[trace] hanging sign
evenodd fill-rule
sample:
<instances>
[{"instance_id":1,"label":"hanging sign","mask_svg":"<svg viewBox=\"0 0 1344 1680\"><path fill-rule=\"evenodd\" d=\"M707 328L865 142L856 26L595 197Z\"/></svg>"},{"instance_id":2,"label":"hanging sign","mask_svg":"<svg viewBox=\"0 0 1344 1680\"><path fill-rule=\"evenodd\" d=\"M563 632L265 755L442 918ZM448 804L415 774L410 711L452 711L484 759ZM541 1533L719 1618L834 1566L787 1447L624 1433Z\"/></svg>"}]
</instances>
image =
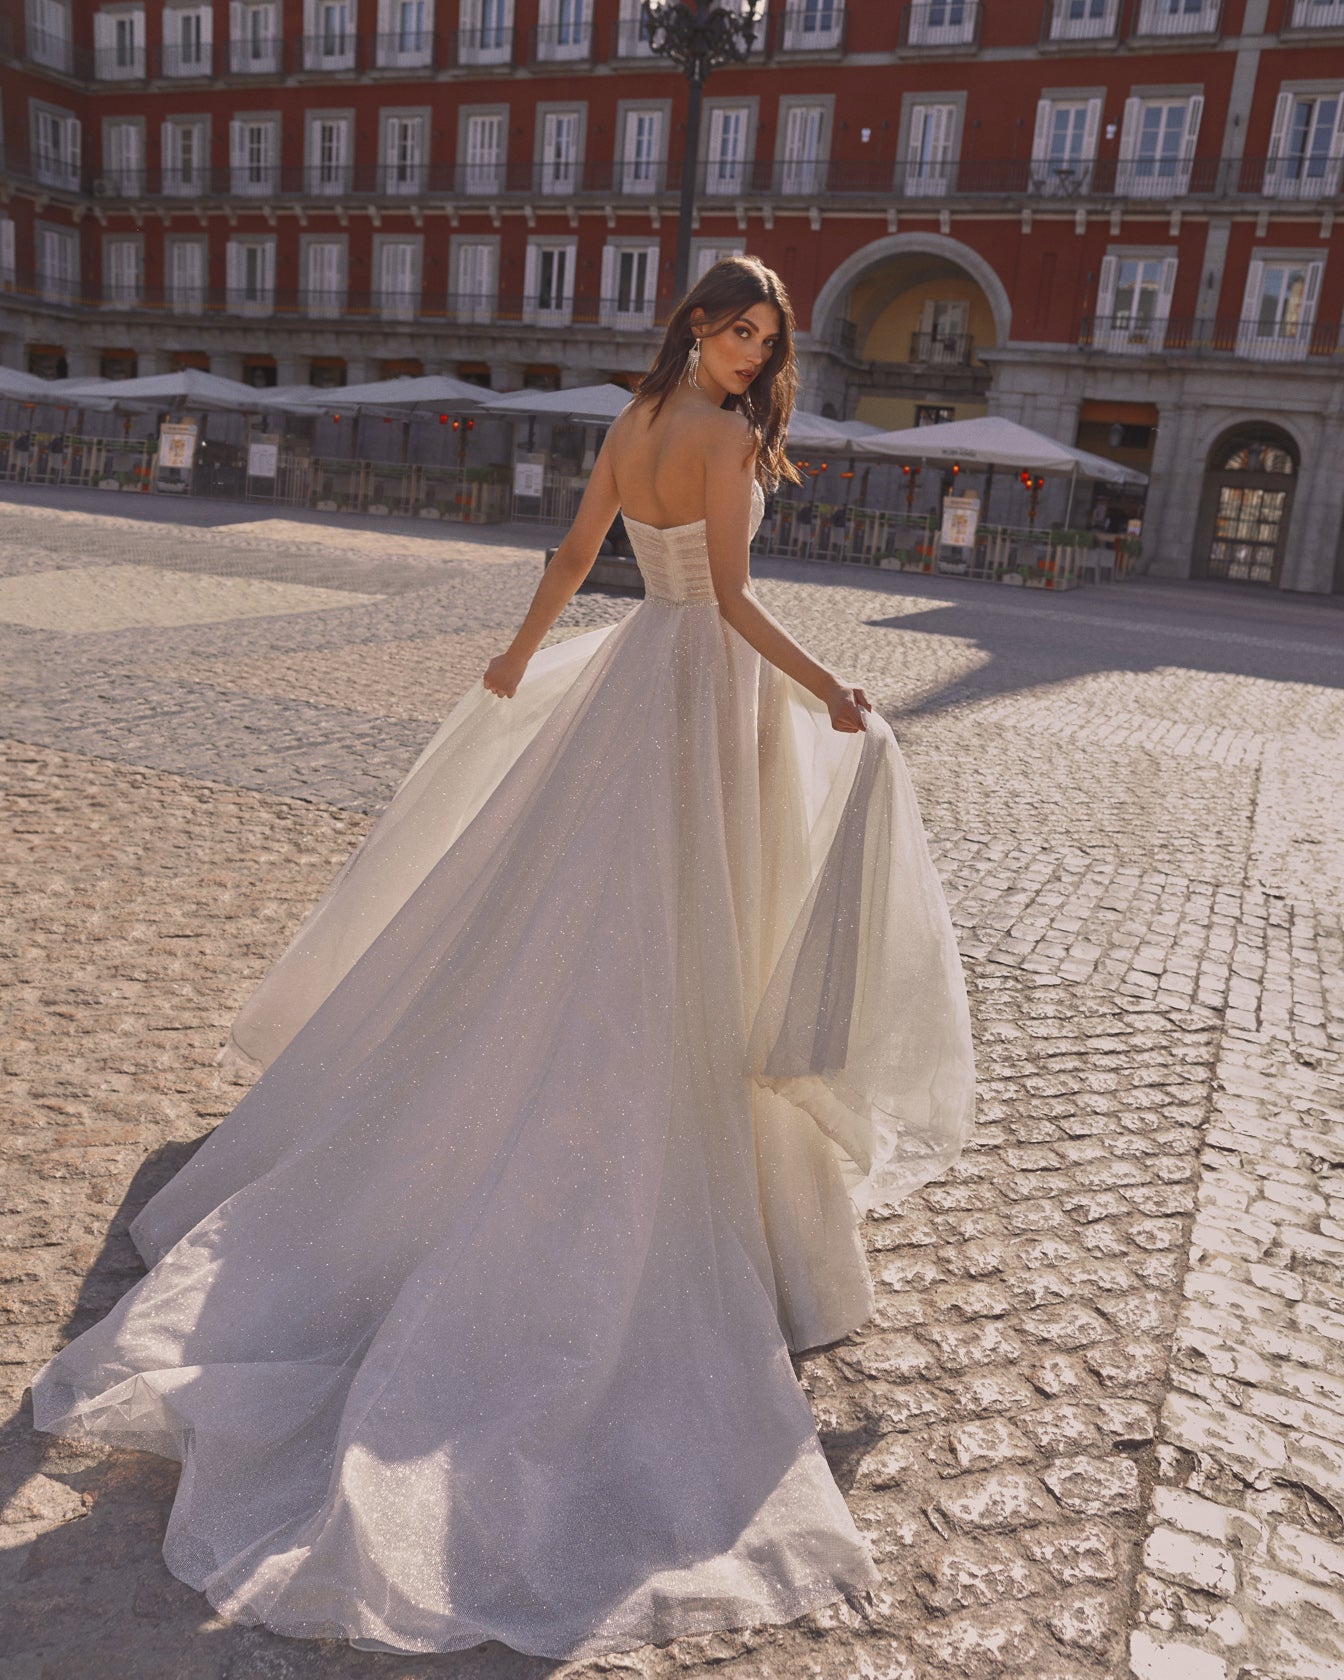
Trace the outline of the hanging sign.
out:
<instances>
[{"instance_id":1,"label":"hanging sign","mask_svg":"<svg viewBox=\"0 0 1344 1680\"><path fill-rule=\"evenodd\" d=\"M278 466L278 442L254 441L249 443L248 460L248 472L251 477L271 480L277 476Z\"/></svg>"},{"instance_id":2,"label":"hanging sign","mask_svg":"<svg viewBox=\"0 0 1344 1680\"><path fill-rule=\"evenodd\" d=\"M514 484L514 494L519 497L541 499L544 488L544 466L538 463L519 461L515 462Z\"/></svg>"},{"instance_id":3,"label":"hanging sign","mask_svg":"<svg viewBox=\"0 0 1344 1680\"><path fill-rule=\"evenodd\" d=\"M977 532L979 509L979 498L975 496L957 497L948 496L943 503L941 538L943 546L954 547L973 547Z\"/></svg>"},{"instance_id":4,"label":"hanging sign","mask_svg":"<svg viewBox=\"0 0 1344 1680\"><path fill-rule=\"evenodd\" d=\"M162 468L189 470L192 466L197 436L196 422L173 422L163 424L160 429L158 466Z\"/></svg>"}]
</instances>

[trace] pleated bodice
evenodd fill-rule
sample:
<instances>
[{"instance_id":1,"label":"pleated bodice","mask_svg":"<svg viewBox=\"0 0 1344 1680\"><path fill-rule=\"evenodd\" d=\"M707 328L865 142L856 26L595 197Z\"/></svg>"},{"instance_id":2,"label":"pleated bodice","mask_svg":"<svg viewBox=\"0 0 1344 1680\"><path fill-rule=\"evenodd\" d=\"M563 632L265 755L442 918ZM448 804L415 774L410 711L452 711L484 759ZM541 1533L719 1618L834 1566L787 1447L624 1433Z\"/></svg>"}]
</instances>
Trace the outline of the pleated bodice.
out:
<instances>
[{"instance_id":1,"label":"pleated bodice","mask_svg":"<svg viewBox=\"0 0 1344 1680\"><path fill-rule=\"evenodd\" d=\"M718 604L710 569L705 519L670 527L655 527L626 516L624 520L645 586L646 599L676 605L701 605ZM764 496L759 483L753 483L751 534L756 533L764 513Z\"/></svg>"}]
</instances>

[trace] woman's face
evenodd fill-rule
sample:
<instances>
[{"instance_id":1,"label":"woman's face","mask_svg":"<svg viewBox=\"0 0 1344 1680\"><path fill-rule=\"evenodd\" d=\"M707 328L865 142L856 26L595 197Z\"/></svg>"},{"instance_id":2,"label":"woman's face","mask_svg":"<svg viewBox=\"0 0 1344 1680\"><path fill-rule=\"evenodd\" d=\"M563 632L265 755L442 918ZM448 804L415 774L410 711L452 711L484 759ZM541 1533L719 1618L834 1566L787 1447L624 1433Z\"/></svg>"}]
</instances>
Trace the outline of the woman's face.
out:
<instances>
[{"instance_id":1,"label":"woman's face","mask_svg":"<svg viewBox=\"0 0 1344 1680\"><path fill-rule=\"evenodd\" d=\"M701 338L700 383L705 386L706 376L720 392L735 394L745 392L766 365L780 342L782 324L779 311L772 303L759 302L752 305L717 332ZM693 328L701 324L693 318Z\"/></svg>"}]
</instances>

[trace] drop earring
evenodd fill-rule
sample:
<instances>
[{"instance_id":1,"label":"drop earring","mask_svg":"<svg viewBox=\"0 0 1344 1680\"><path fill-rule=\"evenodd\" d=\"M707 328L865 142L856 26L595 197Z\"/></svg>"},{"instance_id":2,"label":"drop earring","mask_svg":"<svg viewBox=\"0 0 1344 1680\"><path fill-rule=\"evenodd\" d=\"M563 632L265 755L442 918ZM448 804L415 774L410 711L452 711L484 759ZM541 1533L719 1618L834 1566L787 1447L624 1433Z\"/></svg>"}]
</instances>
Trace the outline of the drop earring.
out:
<instances>
[{"instance_id":1,"label":"drop earring","mask_svg":"<svg viewBox=\"0 0 1344 1680\"><path fill-rule=\"evenodd\" d=\"M698 372L701 356L701 348L699 339L695 337L687 357L684 378L687 383L698 388Z\"/></svg>"}]
</instances>

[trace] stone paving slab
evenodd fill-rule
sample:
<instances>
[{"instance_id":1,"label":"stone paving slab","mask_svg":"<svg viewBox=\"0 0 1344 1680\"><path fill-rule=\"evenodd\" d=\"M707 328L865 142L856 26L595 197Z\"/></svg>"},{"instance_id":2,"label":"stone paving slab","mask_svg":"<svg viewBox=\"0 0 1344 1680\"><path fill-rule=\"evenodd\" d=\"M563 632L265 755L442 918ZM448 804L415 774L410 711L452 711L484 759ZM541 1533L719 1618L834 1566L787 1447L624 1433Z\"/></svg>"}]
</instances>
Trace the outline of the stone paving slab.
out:
<instances>
[{"instance_id":1,"label":"stone paving slab","mask_svg":"<svg viewBox=\"0 0 1344 1680\"><path fill-rule=\"evenodd\" d=\"M980 1074L979 1127L963 1158L891 1220L866 1224L879 1310L861 1333L797 1361L831 1462L884 1570L874 1604L609 1658L583 1672L977 1680L1328 1680L1344 1674L1338 1631L1344 1566L1344 929L1344 619L1266 595L1143 586L1022 604L976 584L754 561L760 597L811 650L861 682L892 723L910 767L967 966ZM139 1272L125 1224L243 1090L212 1067L229 1020L448 708L513 632L541 570L538 554L492 535L486 565L459 532L434 560L322 534L197 529L26 507L0 529L0 576L125 563L128 524L146 570L201 572L378 598L237 620L68 635L0 626L10 696L0 723L0 858L13 915L3 945L0 1308L10 1420L0 1431L0 1680L78 1680L110 1672L159 1677L522 1675L554 1668L498 1648L407 1662L228 1626L165 1572L159 1549L176 1469L149 1456L92 1452L31 1434L21 1391L59 1340L100 1316ZM554 629L557 638L632 611L631 597L585 590Z\"/></svg>"}]
</instances>

